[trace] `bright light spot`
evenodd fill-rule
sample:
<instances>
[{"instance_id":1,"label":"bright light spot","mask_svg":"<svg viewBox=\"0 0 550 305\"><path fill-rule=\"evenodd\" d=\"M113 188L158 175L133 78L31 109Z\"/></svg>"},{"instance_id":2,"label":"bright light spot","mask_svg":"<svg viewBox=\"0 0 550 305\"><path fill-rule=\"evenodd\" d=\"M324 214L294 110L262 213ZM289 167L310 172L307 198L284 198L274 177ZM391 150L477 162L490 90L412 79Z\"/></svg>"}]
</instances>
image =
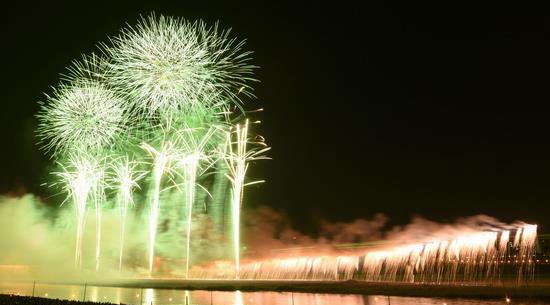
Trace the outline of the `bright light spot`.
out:
<instances>
[{"instance_id":1,"label":"bright light spot","mask_svg":"<svg viewBox=\"0 0 550 305\"><path fill-rule=\"evenodd\" d=\"M506 303L510 303L511 301L511 299L507 297L506 297L505 301L506 299Z\"/></svg>"},{"instance_id":2,"label":"bright light spot","mask_svg":"<svg viewBox=\"0 0 550 305\"><path fill-rule=\"evenodd\" d=\"M48 297L48 293L45 293L44 296L47 297Z\"/></svg>"}]
</instances>

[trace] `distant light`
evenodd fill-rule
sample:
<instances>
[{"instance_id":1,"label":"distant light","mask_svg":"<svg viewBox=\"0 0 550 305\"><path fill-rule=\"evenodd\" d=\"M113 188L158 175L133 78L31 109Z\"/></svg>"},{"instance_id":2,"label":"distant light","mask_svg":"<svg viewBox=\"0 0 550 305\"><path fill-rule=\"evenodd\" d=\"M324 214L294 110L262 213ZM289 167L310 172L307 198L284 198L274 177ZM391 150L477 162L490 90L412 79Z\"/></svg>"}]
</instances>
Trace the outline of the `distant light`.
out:
<instances>
[{"instance_id":1,"label":"distant light","mask_svg":"<svg viewBox=\"0 0 550 305\"><path fill-rule=\"evenodd\" d=\"M48 293L45 293L44 296L47 297L48 295Z\"/></svg>"},{"instance_id":2,"label":"distant light","mask_svg":"<svg viewBox=\"0 0 550 305\"><path fill-rule=\"evenodd\" d=\"M510 303L511 301L511 299L507 297L506 297L505 301L506 299L506 303Z\"/></svg>"}]
</instances>

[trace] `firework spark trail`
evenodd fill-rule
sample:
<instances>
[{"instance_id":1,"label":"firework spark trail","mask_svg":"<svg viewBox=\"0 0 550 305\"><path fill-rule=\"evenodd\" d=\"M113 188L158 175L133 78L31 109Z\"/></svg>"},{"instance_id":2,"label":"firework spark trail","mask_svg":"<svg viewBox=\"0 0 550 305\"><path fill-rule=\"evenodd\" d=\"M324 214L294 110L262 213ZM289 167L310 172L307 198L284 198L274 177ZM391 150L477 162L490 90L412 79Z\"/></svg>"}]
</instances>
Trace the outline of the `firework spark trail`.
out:
<instances>
[{"instance_id":1,"label":"firework spark trail","mask_svg":"<svg viewBox=\"0 0 550 305\"><path fill-rule=\"evenodd\" d=\"M74 202L77 221L77 226L75 252L75 266L80 269L82 265L82 245L87 205L88 200L92 197L97 209L97 191L101 186L101 180L103 172L98 166L98 160L90 156L74 155L67 160L67 167L60 163L62 171L53 173L64 181L64 188L68 195ZM100 239L97 240L96 247L96 262L99 258L97 255ZM96 219L98 226L100 226L100 219ZM98 237L100 236L100 231L97 231Z\"/></svg>"},{"instance_id":2,"label":"firework spark trail","mask_svg":"<svg viewBox=\"0 0 550 305\"><path fill-rule=\"evenodd\" d=\"M235 277L239 279L240 269L240 212L244 187L252 184L264 182L262 181L256 181L245 184L245 178L248 167L248 162L261 159L267 159L261 155L269 150L269 146L259 150L253 149L248 150L247 145L250 141L248 137L248 129L249 123L247 119L243 126L237 125L235 128L235 142L231 131L227 133L227 139L224 148L223 156L229 169L230 174L227 176L232 184L231 199L231 208L233 235L233 242L235 265Z\"/></svg>"},{"instance_id":3,"label":"firework spark trail","mask_svg":"<svg viewBox=\"0 0 550 305\"><path fill-rule=\"evenodd\" d=\"M89 161L90 166L87 170L89 175L90 185L90 193L92 201L93 201L96 214L96 234L95 257L95 270L98 271L99 270L101 254L101 225L102 204L105 200L104 187L104 172L102 164L100 164L101 161L95 158L91 157Z\"/></svg>"},{"instance_id":4,"label":"firework spark trail","mask_svg":"<svg viewBox=\"0 0 550 305\"><path fill-rule=\"evenodd\" d=\"M232 175L230 179L233 185L231 207L233 230L233 242L235 262L235 277L239 279L240 259L240 208L242 201L243 186L246 170L246 150L248 126L248 122L247 120L241 132L240 125L236 125L237 148L236 155L233 151L233 144L231 141L231 136L229 133L229 145L228 143L229 153L227 158L228 162L228 166Z\"/></svg>"},{"instance_id":5,"label":"firework spark trail","mask_svg":"<svg viewBox=\"0 0 550 305\"><path fill-rule=\"evenodd\" d=\"M119 272L123 271L122 270L123 255L124 251L127 216L129 207L133 205L133 199L132 192L134 188L139 188L137 182L141 179L143 175L136 175L136 163L131 161L126 155L121 160L117 160L113 165L114 177L111 181L113 185L118 185L117 192L117 200L120 213L120 229L119 262Z\"/></svg>"},{"instance_id":6,"label":"firework spark trail","mask_svg":"<svg viewBox=\"0 0 550 305\"><path fill-rule=\"evenodd\" d=\"M534 248L536 240L537 232L537 225L524 224L522 232L521 239L519 243L518 259L518 263L521 267L520 268L522 269L518 277L518 282L520 282L524 279L521 277L531 278L534 276L533 261Z\"/></svg>"},{"instance_id":7,"label":"firework spark trail","mask_svg":"<svg viewBox=\"0 0 550 305\"><path fill-rule=\"evenodd\" d=\"M96 212L96 243L95 258L96 262L95 266L95 270L98 271L100 266L101 250L101 224L102 204L104 201L104 195L102 186L97 183L93 187L93 193L92 191L93 196L92 196ZM101 172L101 176L103 175Z\"/></svg>"},{"instance_id":8,"label":"firework spark trail","mask_svg":"<svg viewBox=\"0 0 550 305\"><path fill-rule=\"evenodd\" d=\"M63 179L66 185L66 189L73 201L75 208L75 212L77 221L75 249L75 266L80 269L82 265L82 237L84 229L86 212L86 205L89 193L91 188L87 179L85 170L78 165L80 164L72 164L76 167L74 172L69 171L67 168L63 168L62 172L54 173Z\"/></svg>"},{"instance_id":9,"label":"firework spark trail","mask_svg":"<svg viewBox=\"0 0 550 305\"><path fill-rule=\"evenodd\" d=\"M499 243L499 247L498 252L501 253L501 256L499 257L501 260L506 258L506 250L508 246L510 234L510 232L509 230L505 230L503 231L502 231Z\"/></svg>"},{"instance_id":10,"label":"firework spark trail","mask_svg":"<svg viewBox=\"0 0 550 305\"><path fill-rule=\"evenodd\" d=\"M184 165L184 169L186 185L186 202L187 212L186 235L186 258L185 273L185 277L188 278L190 257L191 257L190 245L191 237L191 232L192 212L195 196L195 186L196 180L197 170L199 159L199 154L193 153L186 156Z\"/></svg>"},{"instance_id":11,"label":"firework spark trail","mask_svg":"<svg viewBox=\"0 0 550 305\"><path fill-rule=\"evenodd\" d=\"M160 201L161 183L163 175L167 172L171 173L170 163L175 159L174 152L173 143L169 141L165 141L161 144L161 148L158 150L146 143L141 144L142 148L148 152L153 159L153 170L152 174L153 180L153 192L150 206L149 221L149 253L148 257L149 261L149 273L151 273L153 269L153 265L155 249L155 244L157 232L159 214L160 210Z\"/></svg>"},{"instance_id":12,"label":"firework spark trail","mask_svg":"<svg viewBox=\"0 0 550 305\"><path fill-rule=\"evenodd\" d=\"M513 244L514 247L519 247L522 233L522 228L519 228L516 232Z\"/></svg>"},{"instance_id":13,"label":"firework spark trail","mask_svg":"<svg viewBox=\"0 0 550 305\"><path fill-rule=\"evenodd\" d=\"M195 191L197 175L200 166L202 162L207 163L206 167L208 168L212 165L211 158L205 150L214 134L218 130L216 126L210 126L205 134L197 135L202 130L194 128L183 128L179 130L178 141L179 146L181 146L183 151L178 160L182 169L186 195L186 213L187 217L186 230L186 264L185 269L186 279L188 276L191 254L190 248L191 240L191 230L193 207L195 200Z\"/></svg>"}]
</instances>

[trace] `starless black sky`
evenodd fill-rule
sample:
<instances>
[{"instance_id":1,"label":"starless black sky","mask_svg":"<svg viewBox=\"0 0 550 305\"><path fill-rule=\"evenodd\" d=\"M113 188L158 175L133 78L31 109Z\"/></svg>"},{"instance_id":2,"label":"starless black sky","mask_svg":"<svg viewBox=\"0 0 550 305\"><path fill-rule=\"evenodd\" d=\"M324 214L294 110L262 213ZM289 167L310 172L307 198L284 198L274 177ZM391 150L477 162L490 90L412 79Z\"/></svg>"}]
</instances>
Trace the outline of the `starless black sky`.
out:
<instances>
[{"instance_id":1,"label":"starless black sky","mask_svg":"<svg viewBox=\"0 0 550 305\"><path fill-rule=\"evenodd\" d=\"M450 221L456 217L482 213L495 216L505 221L522 220L539 223L547 232L550 226L550 114L548 86L548 24L541 8L499 5L492 7L466 6L366 6L338 1L327 4L257 1L252 3L195 1L103 2L70 3L19 4L12 8L3 8L0 76L2 80L1 109L0 194L24 189L44 196L46 192L39 184L45 180L50 162L35 145L34 133L37 104L72 60L94 50L96 43L116 34L126 23L135 24L140 14L147 15L151 12L213 22L219 20L223 27L232 27L235 34L248 40L247 47L255 52L254 63L261 66L256 75L262 81L255 86L258 100L248 103L249 108L263 107L261 132L272 146L271 161L257 164L251 175L267 178L267 183L248 192L247 204L252 206L264 204L288 212L297 227L309 231L320 218L343 221L385 212L394 224L406 224L415 213L439 221Z\"/></svg>"}]
</instances>

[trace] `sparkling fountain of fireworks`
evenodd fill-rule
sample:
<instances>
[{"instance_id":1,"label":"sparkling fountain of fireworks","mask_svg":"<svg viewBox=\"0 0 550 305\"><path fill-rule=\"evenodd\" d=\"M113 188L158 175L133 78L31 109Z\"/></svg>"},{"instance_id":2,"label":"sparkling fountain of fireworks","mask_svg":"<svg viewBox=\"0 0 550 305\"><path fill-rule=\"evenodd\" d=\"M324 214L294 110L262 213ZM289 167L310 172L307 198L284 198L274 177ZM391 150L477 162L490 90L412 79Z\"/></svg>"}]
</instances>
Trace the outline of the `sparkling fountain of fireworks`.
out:
<instances>
[{"instance_id":1,"label":"sparkling fountain of fireworks","mask_svg":"<svg viewBox=\"0 0 550 305\"><path fill-rule=\"evenodd\" d=\"M521 239L518 244L518 258L517 262L520 266L521 269L519 273L518 282L521 282L524 278L531 279L534 275L534 261L533 256L535 249L535 245L537 234L537 225L525 224L522 229Z\"/></svg>"},{"instance_id":2,"label":"sparkling fountain of fireworks","mask_svg":"<svg viewBox=\"0 0 550 305\"><path fill-rule=\"evenodd\" d=\"M50 151L62 166L62 171L67 174L60 174L68 186L64 188L72 197L76 206L77 224L77 249L75 255L75 260L80 268L82 259L81 252L82 239L87 201L92 199L96 212L96 271L99 267L101 235L101 205L104 199L104 190L103 171L100 162L103 158L104 150L112 145L120 134L127 122L128 117L121 98L99 82L93 79L83 77L90 71L86 70L95 65L95 61L74 65L72 80L59 86L52 96L48 96L48 103L42 104L40 112L37 116L40 121L38 131L43 146L46 150Z\"/></svg>"},{"instance_id":3,"label":"sparkling fountain of fireworks","mask_svg":"<svg viewBox=\"0 0 550 305\"><path fill-rule=\"evenodd\" d=\"M516 248L508 248L509 230L472 232L463 234L449 240L435 240L430 242L405 245L360 254L336 256L331 255L267 260L248 264L242 268L241 274L246 278L261 279L314 279L319 280L342 279L358 279L370 281L414 282L454 283L461 282L478 283L495 281L500 279L502 266L507 262L501 258L512 255L512 252L525 253L525 261L519 260L512 264L517 272L516 276L520 278L532 274L532 268L527 257L533 254L536 235L536 226L530 225L523 225L513 229L522 232L528 230L528 234L518 240Z\"/></svg>"},{"instance_id":4,"label":"sparkling fountain of fireworks","mask_svg":"<svg viewBox=\"0 0 550 305\"><path fill-rule=\"evenodd\" d=\"M155 249L155 244L157 233L158 223L160 208L160 192L162 191L161 186L162 179L164 174L167 173L171 174L173 169L172 164L177 157L176 151L172 142L168 140L169 141L163 141L158 149L146 143L142 143L142 148L149 153L153 160L153 169L152 173L153 191L150 205L149 218L149 246L148 255L149 273L152 273Z\"/></svg>"},{"instance_id":5,"label":"sparkling fountain of fireworks","mask_svg":"<svg viewBox=\"0 0 550 305\"><path fill-rule=\"evenodd\" d=\"M489 231L469 231L449 239L436 239L429 242L404 245L377 250L365 251L360 250L356 253L341 255L317 255L298 257L268 259L248 262L240 267L240 278L255 279L346 280L350 279L375 281L442 283L488 283L501 280L502 270L508 268L508 274L521 281L531 279L533 275L533 256L536 237L536 225L520 224L501 229L494 228ZM215 277L221 270L228 269L226 264L218 263L216 266L198 270L207 276ZM513 242L516 246L509 246L509 235L511 230L519 233L518 240ZM517 260L505 260L504 257L517 257Z\"/></svg>"},{"instance_id":6,"label":"sparkling fountain of fireworks","mask_svg":"<svg viewBox=\"0 0 550 305\"><path fill-rule=\"evenodd\" d=\"M70 160L69 166L64 166L60 163L61 171L53 173L62 180L64 188L68 195L67 199L71 197L75 207L76 223L75 259L75 265L77 268L81 268L82 262L82 241L84 229L88 198L92 188L93 181L93 167L87 159L79 159Z\"/></svg>"},{"instance_id":7,"label":"sparkling fountain of fireworks","mask_svg":"<svg viewBox=\"0 0 550 305\"><path fill-rule=\"evenodd\" d=\"M208 26L201 21L189 22L183 19L152 15L141 20L137 26L122 30L120 35L101 45L101 56L91 55L74 64L37 115L40 121L38 132L44 148L63 166L58 176L64 181L64 189L75 204L77 228L75 263L82 266L82 242L87 206L93 204L96 215L96 233L95 266L98 271L101 254L101 212L110 194L104 190L114 190L120 213L119 271L122 267L127 216L132 200L132 189L138 187L133 162L129 162L130 151L142 150L133 157L142 162L143 150L149 154L152 167L149 206L148 259L149 274L152 273L161 206L160 192L177 185L174 175L182 176L185 191L186 229L186 277L190 267L191 224L193 220L193 204L202 198L196 198L197 186L204 189L201 195L212 195L201 183L211 181L201 175L225 171L213 167L229 167L227 176L233 183L231 219L233 223L237 271L239 262L239 234L240 208L245 180L248 162L257 159L268 148L247 150L248 122L228 134L229 147L224 147L226 127L243 117L232 118L228 109L239 108L245 116L241 96L251 96L252 71L257 67L249 64L251 52L243 51L244 41L229 37L230 31L222 30L216 25ZM229 189L224 174L219 174L214 182L216 193L224 196ZM223 221L223 198L216 198L216 219L218 227ZM171 117L182 119L174 126L170 126ZM168 177L174 185L162 188ZM238 134L235 143L230 139L234 134ZM163 140L157 137L162 130ZM219 159L221 149L225 154Z\"/></svg>"},{"instance_id":8,"label":"sparkling fountain of fireworks","mask_svg":"<svg viewBox=\"0 0 550 305\"><path fill-rule=\"evenodd\" d=\"M143 173L137 173L137 163L132 161L126 156L125 156L115 161L112 166L113 168L114 176L111 181L113 185L116 185L117 197L117 203L120 213L120 230L119 261L119 272L122 271L122 266L124 250L126 226L128 210L133 204L133 188L139 188L138 181L143 177Z\"/></svg>"},{"instance_id":9,"label":"sparkling fountain of fireworks","mask_svg":"<svg viewBox=\"0 0 550 305\"><path fill-rule=\"evenodd\" d=\"M87 203L91 200L93 203L96 215L96 235L95 258L95 271L99 270L101 251L101 215L102 203L104 200L104 180L104 171L100 160L92 156L81 153L79 155L71 156L68 161L69 166L66 167L60 164L62 171L54 173L61 178L65 185L65 189L74 202L77 221L76 243L75 256L75 266L80 269L82 265L82 246L84 227L86 221Z\"/></svg>"},{"instance_id":10,"label":"sparkling fountain of fireworks","mask_svg":"<svg viewBox=\"0 0 550 305\"><path fill-rule=\"evenodd\" d=\"M186 195L186 213L187 217L186 228L186 257L185 276L188 277L191 253L190 249L191 237L191 230L193 207L195 200L195 191L197 175L201 165L203 165L203 171L213 165L211 157L207 154L206 149L215 132L219 131L216 126L210 126L204 134L202 130L194 128L183 128L179 131L178 142L182 152L178 161L183 173L183 177Z\"/></svg>"},{"instance_id":11,"label":"sparkling fountain of fireworks","mask_svg":"<svg viewBox=\"0 0 550 305\"><path fill-rule=\"evenodd\" d=\"M232 184L231 197L231 220L233 231L233 242L235 265L235 277L239 279L240 271L240 217L243 193L244 187L251 184L262 183L263 180L245 183L245 178L249 162L261 159L268 159L261 155L270 149L267 147L260 149L247 149L247 144L251 143L248 137L248 131L249 123L247 119L243 126L237 125L234 132L230 130L227 134L226 144L224 147L223 156L226 162L229 172L228 178ZM264 145L263 142L259 142Z\"/></svg>"},{"instance_id":12,"label":"sparkling fountain of fireworks","mask_svg":"<svg viewBox=\"0 0 550 305\"><path fill-rule=\"evenodd\" d=\"M93 181L91 191L92 198L94 206L96 213L96 236L95 259L96 263L95 266L95 270L98 271L100 266L101 252L101 234L102 220L101 222L102 214L102 205L105 200L104 185L104 181L103 181L105 173L104 174L103 166L96 166L95 169L92 181Z\"/></svg>"}]
</instances>

